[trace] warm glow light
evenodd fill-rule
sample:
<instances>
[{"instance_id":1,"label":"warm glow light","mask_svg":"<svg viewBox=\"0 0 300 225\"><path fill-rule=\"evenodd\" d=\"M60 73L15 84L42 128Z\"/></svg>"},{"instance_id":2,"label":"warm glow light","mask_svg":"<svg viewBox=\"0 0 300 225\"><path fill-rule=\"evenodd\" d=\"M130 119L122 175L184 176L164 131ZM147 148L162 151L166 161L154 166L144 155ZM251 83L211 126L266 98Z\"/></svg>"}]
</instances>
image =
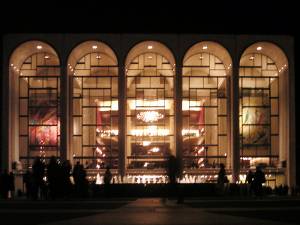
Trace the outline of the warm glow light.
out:
<instances>
[{"instance_id":1,"label":"warm glow light","mask_svg":"<svg viewBox=\"0 0 300 225\"><path fill-rule=\"evenodd\" d=\"M42 49L42 46L41 45L37 45L36 47L38 50Z\"/></svg>"},{"instance_id":2,"label":"warm glow light","mask_svg":"<svg viewBox=\"0 0 300 225\"><path fill-rule=\"evenodd\" d=\"M164 118L164 115L156 111L146 111L142 112L139 112L137 115L137 119L140 120L141 120L147 123L150 122L155 122L159 120L160 119Z\"/></svg>"},{"instance_id":3,"label":"warm glow light","mask_svg":"<svg viewBox=\"0 0 300 225\"><path fill-rule=\"evenodd\" d=\"M205 100L204 99L202 100L195 101L183 100L182 103L182 110L185 111L200 111L200 110L204 104Z\"/></svg>"},{"instance_id":4,"label":"warm glow light","mask_svg":"<svg viewBox=\"0 0 300 225\"><path fill-rule=\"evenodd\" d=\"M96 98L95 102L98 106L99 107L98 110L101 111L118 111L118 100L108 101L100 101L97 99Z\"/></svg>"},{"instance_id":5,"label":"warm glow light","mask_svg":"<svg viewBox=\"0 0 300 225\"><path fill-rule=\"evenodd\" d=\"M97 45L93 45L92 48L92 49L96 50L94 49L97 49Z\"/></svg>"},{"instance_id":6,"label":"warm glow light","mask_svg":"<svg viewBox=\"0 0 300 225\"><path fill-rule=\"evenodd\" d=\"M206 50L208 47L206 45L201 48L204 50Z\"/></svg>"},{"instance_id":7,"label":"warm glow light","mask_svg":"<svg viewBox=\"0 0 300 225\"><path fill-rule=\"evenodd\" d=\"M199 130L197 129L182 129L182 136L192 136L199 137L200 135Z\"/></svg>"},{"instance_id":8,"label":"warm glow light","mask_svg":"<svg viewBox=\"0 0 300 225\"><path fill-rule=\"evenodd\" d=\"M160 148L156 147L152 147L154 148L150 149L150 152L159 152L160 150Z\"/></svg>"},{"instance_id":9,"label":"warm glow light","mask_svg":"<svg viewBox=\"0 0 300 225\"><path fill-rule=\"evenodd\" d=\"M262 48L263 47L259 46L257 48L258 51L262 50Z\"/></svg>"},{"instance_id":10,"label":"warm glow light","mask_svg":"<svg viewBox=\"0 0 300 225\"><path fill-rule=\"evenodd\" d=\"M49 59L50 57L47 55L44 56L45 59Z\"/></svg>"},{"instance_id":11,"label":"warm glow light","mask_svg":"<svg viewBox=\"0 0 300 225\"><path fill-rule=\"evenodd\" d=\"M248 59L250 60L254 60L254 56L252 56Z\"/></svg>"},{"instance_id":12,"label":"warm glow light","mask_svg":"<svg viewBox=\"0 0 300 225\"><path fill-rule=\"evenodd\" d=\"M150 59L154 58L151 56L146 57L149 59Z\"/></svg>"},{"instance_id":13,"label":"warm glow light","mask_svg":"<svg viewBox=\"0 0 300 225\"><path fill-rule=\"evenodd\" d=\"M165 136L169 135L169 130L167 129L157 128L157 126L148 126L147 128L143 129L132 129L131 131L131 135L136 136Z\"/></svg>"},{"instance_id":14,"label":"warm glow light","mask_svg":"<svg viewBox=\"0 0 300 225\"><path fill-rule=\"evenodd\" d=\"M143 141L142 144L144 146L148 146L152 143L149 141Z\"/></svg>"},{"instance_id":15,"label":"warm glow light","mask_svg":"<svg viewBox=\"0 0 300 225\"><path fill-rule=\"evenodd\" d=\"M101 59L101 57L102 56L98 55L97 54L96 59Z\"/></svg>"},{"instance_id":16,"label":"warm glow light","mask_svg":"<svg viewBox=\"0 0 300 225\"><path fill-rule=\"evenodd\" d=\"M149 50L154 48L153 47L152 45L151 45L150 45L147 47Z\"/></svg>"},{"instance_id":17,"label":"warm glow light","mask_svg":"<svg viewBox=\"0 0 300 225\"><path fill-rule=\"evenodd\" d=\"M129 106L130 109L133 110L138 108L141 107L145 110L149 109L150 110L166 109L170 109L173 101L165 99L166 100L128 100Z\"/></svg>"}]
</instances>

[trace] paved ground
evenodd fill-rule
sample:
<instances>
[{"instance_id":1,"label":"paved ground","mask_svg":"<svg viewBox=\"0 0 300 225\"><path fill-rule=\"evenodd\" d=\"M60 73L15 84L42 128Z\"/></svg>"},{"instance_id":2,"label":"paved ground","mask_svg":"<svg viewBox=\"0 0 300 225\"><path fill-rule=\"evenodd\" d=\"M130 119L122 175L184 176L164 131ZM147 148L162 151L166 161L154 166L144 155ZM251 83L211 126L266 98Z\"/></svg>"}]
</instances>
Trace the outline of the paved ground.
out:
<instances>
[{"instance_id":1,"label":"paved ground","mask_svg":"<svg viewBox=\"0 0 300 225\"><path fill-rule=\"evenodd\" d=\"M22 201L0 201L0 224L6 225L19 224L25 225L29 224L68 225L72 224L103 225L157 225L178 224L200 225L204 224L209 225L234 225L239 224L248 225L275 225L300 224L300 199L281 198L259 199L247 199L217 198L185 199L184 204L177 204L176 200L165 200L158 198L147 198L143 199L106 199L90 201L67 201L45 202L40 201L36 202Z\"/></svg>"}]
</instances>

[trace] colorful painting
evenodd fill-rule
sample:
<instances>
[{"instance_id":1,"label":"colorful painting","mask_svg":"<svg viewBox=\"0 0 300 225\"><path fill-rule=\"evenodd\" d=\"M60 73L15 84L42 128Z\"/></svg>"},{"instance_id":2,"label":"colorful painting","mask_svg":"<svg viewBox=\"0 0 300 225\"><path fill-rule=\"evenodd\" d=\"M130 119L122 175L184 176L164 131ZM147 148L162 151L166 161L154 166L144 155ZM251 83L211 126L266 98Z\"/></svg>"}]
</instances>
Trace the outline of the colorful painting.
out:
<instances>
[{"instance_id":1,"label":"colorful painting","mask_svg":"<svg viewBox=\"0 0 300 225\"><path fill-rule=\"evenodd\" d=\"M39 107L35 108L31 108L30 111L30 122L29 120L30 128L29 126L30 134L30 145L57 145L58 143L58 137L60 129L60 121L58 120L57 113L57 108L43 107Z\"/></svg>"},{"instance_id":2,"label":"colorful painting","mask_svg":"<svg viewBox=\"0 0 300 225\"><path fill-rule=\"evenodd\" d=\"M268 144L269 140L269 125L270 121L269 114L269 108L263 107L244 107L243 110L241 125L242 127L242 132L243 144L250 145L257 145Z\"/></svg>"}]
</instances>

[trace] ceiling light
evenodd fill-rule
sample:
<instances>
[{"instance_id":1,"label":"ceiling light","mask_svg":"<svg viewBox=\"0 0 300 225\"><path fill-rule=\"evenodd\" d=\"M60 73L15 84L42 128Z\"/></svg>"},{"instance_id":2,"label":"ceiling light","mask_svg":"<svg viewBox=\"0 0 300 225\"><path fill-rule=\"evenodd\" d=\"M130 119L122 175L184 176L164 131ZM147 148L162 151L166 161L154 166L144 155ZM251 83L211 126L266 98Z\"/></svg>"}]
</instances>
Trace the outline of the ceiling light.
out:
<instances>
[{"instance_id":1,"label":"ceiling light","mask_svg":"<svg viewBox=\"0 0 300 225\"><path fill-rule=\"evenodd\" d=\"M206 50L208 47L206 45L201 48L204 50Z\"/></svg>"},{"instance_id":2,"label":"ceiling light","mask_svg":"<svg viewBox=\"0 0 300 225\"><path fill-rule=\"evenodd\" d=\"M248 59L250 60L254 60L254 56L252 56Z\"/></svg>"},{"instance_id":3,"label":"ceiling light","mask_svg":"<svg viewBox=\"0 0 300 225\"><path fill-rule=\"evenodd\" d=\"M262 50L262 48L263 47L259 46L257 48L258 51Z\"/></svg>"},{"instance_id":4,"label":"ceiling light","mask_svg":"<svg viewBox=\"0 0 300 225\"><path fill-rule=\"evenodd\" d=\"M148 47L147 47L149 50L154 48L153 47L152 45L148 45Z\"/></svg>"},{"instance_id":5,"label":"ceiling light","mask_svg":"<svg viewBox=\"0 0 300 225\"><path fill-rule=\"evenodd\" d=\"M102 56L98 55L97 54L96 59L101 59L101 57Z\"/></svg>"},{"instance_id":6,"label":"ceiling light","mask_svg":"<svg viewBox=\"0 0 300 225\"><path fill-rule=\"evenodd\" d=\"M37 45L36 48L40 50L41 48L42 50L42 46L41 45Z\"/></svg>"},{"instance_id":7,"label":"ceiling light","mask_svg":"<svg viewBox=\"0 0 300 225\"><path fill-rule=\"evenodd\" d=\"M50 57L47 55L44 56L45 59L49 59Z\"/></svg>"},{"instance_id":8,"label":"ceiling light","mask_svg":"<svg viewBox=\"0 0 300 225\"><path fill-rule=\"evenodd\" d=\"M97 45L93 45L92 48L93 49L97 49Z\"/></svg>"}]
</instances>

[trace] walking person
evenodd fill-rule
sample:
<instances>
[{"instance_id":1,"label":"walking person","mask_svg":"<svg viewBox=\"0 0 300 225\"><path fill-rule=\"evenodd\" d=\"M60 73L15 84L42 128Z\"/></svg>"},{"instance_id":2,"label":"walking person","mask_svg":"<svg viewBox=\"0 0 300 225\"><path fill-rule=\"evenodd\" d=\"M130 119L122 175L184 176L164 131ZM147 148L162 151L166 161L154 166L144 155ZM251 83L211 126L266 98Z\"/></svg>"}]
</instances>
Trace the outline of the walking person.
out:
<instances>
[{"instance_id":1,"label":"walking person","mask_svg":"<svg viewBox=\"0 0 300 225\"><path fill-rule=\"evenodd\" d=\"M226 191L225 185L229 182L228 178L227 177L225 169L225 166L222 162L220 165L220 169L218 173L217 184L217 188L218 192L220 195L224 195Z\"/></svg>"},{"instance_id":2,"label":"walking person","mask_svg":"<svg viewBox=\"0 0 300 225\"><path fill-rule=\"evenodd\" d=\"M266 182L265 175L264 173L258 165L256 168L256 171L254 175L253 184L255 196L258 197L262 198L263 196L263 191L262 184Z\"/></svg>"},{"instance_id":3,"label":"walking person","mask_svg":"<svg viewBox=\"0 0 300 225\"><path fill-rule=\"evenodd\" d=\"M112 187L110 187L112 176L112 172L111 174L110 168L111 167L107 166L106 169L104 176L104 192L106 197L110 197L110 188Z\"/></svg>"},{"instance_id":4,"label":"walking person","mask_svg":"<svg viewBox=\"0 0 300 225\"><path fill-rule=\"evenodd\" d=\"M11 172L9 173L8 184L10 194L10 198L11 198L13 199L15 195L15 178L13 172Z\"/></svg>"},{"instance_id":5,"label":"walking person","mask_svg":"<svg viewBox=\"0 0 300 225\"><path fill-rule=\"evenodd\" d=\"M247 195L252 196L253 190L253 186L254 174L249 168L249 170L246 177L247 189Z\"/></svg>"}]
</instances>

